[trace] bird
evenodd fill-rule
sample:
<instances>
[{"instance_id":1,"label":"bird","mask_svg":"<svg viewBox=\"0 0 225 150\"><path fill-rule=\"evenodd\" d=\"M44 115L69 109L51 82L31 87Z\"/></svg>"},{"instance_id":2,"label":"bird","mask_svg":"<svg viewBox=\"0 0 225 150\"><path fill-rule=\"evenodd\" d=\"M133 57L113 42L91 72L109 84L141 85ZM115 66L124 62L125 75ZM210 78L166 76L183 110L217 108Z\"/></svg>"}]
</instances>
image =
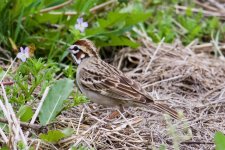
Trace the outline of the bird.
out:
<instances>
[{"instance_id":1,"label":"bird","mask_svg":"<svg viewBox=\"0 0 225 150\"><path fill-rule=\"evenodd\" d=\"M153 97L148 94L146 90L142 88L140 83L128 77L121 71L112 65L107 63L101 59L97 51L97 49L93 42L87 39L79 39L73 44L68 48L70 54L74 63L78 65L76 73L76 83L80 91L91 101L100 105L113 107L114 106L119 106L120 108L127 107L144 107L148 109L154 109L160 112L168 114L174 118L178 119L179 117L178 112L167 105L163 103L160 103L153 99Z\"/></svg>"}]
</instances>

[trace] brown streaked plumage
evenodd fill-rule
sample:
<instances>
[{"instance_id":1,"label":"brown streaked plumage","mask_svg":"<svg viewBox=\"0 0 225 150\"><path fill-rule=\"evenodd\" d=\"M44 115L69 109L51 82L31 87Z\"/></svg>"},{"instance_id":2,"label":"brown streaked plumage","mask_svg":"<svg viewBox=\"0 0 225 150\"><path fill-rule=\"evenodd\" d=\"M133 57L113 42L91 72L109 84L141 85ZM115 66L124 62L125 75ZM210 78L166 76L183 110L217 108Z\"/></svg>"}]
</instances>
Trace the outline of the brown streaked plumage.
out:
<instances>
[{"instance_id":1,"label":"brown streaked plumage","mask_svg":"<svg viewBox=\"0 0 225 150\"><path fill-rule=\"evenodd\" d=\"M168 107L167 105L155 102L151 96L147 94L147 92L143 89L139 83L127 77L119 70L113 66L101 60L94 45L93 45L91 41L84 39L82 39L75 42L74 45L70 46L69 50L73 59L78 65L76 77L76 81L79 88L81 92L85 95L92 101L99 104L110 106L138 106L150 108L152 107L157 110L165 112L175 118L178 118L178 113L174 110Z\"/></svg>"}]
</instances>

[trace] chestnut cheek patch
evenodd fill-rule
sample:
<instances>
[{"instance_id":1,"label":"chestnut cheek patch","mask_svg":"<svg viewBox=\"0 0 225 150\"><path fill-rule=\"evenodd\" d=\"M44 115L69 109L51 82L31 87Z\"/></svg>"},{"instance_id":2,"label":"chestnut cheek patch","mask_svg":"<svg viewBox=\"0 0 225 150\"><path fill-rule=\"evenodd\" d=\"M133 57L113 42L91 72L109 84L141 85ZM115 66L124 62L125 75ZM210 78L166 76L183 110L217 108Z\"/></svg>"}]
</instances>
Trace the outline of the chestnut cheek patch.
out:
<instances>
[{"instance_id":1,"label":"chestnut cheek patch","mask_svg":"<svg viewBox=\"0 0 225 150\"><path fill-rule=\"evenodd\" d=\"M82 51L80 51L76 53L75 56L78 60L81 59L82 53L84 55Z\"/></svg>"}]
</instances>

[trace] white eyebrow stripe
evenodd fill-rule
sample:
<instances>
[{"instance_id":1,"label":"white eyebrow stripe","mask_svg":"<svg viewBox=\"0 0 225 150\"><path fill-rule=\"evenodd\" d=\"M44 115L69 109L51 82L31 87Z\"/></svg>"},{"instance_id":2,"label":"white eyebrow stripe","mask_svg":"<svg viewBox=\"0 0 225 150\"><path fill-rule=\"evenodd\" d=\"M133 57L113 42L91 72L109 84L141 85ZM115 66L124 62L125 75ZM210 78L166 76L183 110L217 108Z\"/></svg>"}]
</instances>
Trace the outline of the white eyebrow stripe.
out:
<instances>
[{"instance_id":1,"label":"white eyebrow stripe","mask_svg":"<svg viewBox=\"0 0 225 150\"><path fill-rule=\"evenodd\" d=\"M74 54L76 54L80 51L78 50L73 50L71 52Z\"/></svg>"},{"instance_id":2,"label":"white eyebrow stripe","mask_svg":"<svg viewBox=\"0 0 225 150\"><path fill-rule=\"evenodd\" d=\"M75 45L72 45L68 48L72 50L73 48L74 50Z\"/></svg>"}]
</instances>

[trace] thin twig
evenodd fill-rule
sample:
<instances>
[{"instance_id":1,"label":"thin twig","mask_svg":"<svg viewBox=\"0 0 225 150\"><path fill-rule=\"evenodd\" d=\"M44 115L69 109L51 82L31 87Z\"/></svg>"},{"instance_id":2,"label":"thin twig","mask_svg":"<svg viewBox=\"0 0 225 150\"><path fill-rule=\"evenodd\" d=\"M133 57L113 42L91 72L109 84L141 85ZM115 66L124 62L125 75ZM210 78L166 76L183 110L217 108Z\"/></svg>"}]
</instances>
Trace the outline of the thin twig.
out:
<instances>
[{"instance_id":1,"label":"thin twig","mask_svg":"<svg viewBox=\"0 0 225 150\"><path fill-rule=\"evenodd\" d=\"M7 81L9 82L4 82L0 83L0 84L7 85L13 85L15 83L12 81Z\"/></svg>"},{"instance_id":2,"label":"thin twig","mask_svg":"<svg viewBox=\"0 0 225 150\"><path fill-rule=\"evenodd\" d=\"M12 121L12 130L14 130L15 141L13 141L13 145L16 146L17 141L18 142L17 140L22 140L22 141L24 144L26 148L28 144L27 145L27 141L20 126L19 122L16 116L11 104L10 104L6 94L6 92L3 84L1 84L3 95L4 101L5 99L5 104L7 111L10 116L10 119L7 121L10 122ZM20 136L21 139L19 139L19 134Z\"/></svg>"},{"instance_id":3,"label":"thin twig","mask_svg":"<svg viewBox=\"0 0 225 150\"><path fill-rule=\"evenodd\" d=\"M196 13L202 13L206 16L210 16L221 17L220 19L223 19L224 21L225 17L224 19L225 15L220 13L210 11L202 10L194 8L193 8L190 10ZM175 8L179 10L186 10L190 8L184 6L176 5Z\"/></svg>"},{"instance_id":4,"label":"thin twig","mask_svg":"<svg viewBox=\"0 0 225 150\"><path fill-rule=\"evenodd\" d=\"M30 122L30 124L34 124L35 121L42 107L43 103L47 96L50 88L48 87L46 87L46 88L43 95L41 100L35 112L35 113L32 118ZM27 131L25 135L26 135L27 138L29 134L29 131Z\"/></svg>"},{"instance_id":5,"label":"thin twig","mask_svg":"<svg viewBox=\"0 0 225 150\"><path fill-rule=\"evenodd\" d=\"M155 82L151 84L143 85L143 88L147 88L154 85L161 83L170 81L178 79L183 77L183 75L180 75L166 79L158 81Z\"/></svg>"},{"instance_id":6,"label":"thin twig","mask_svg":"<svg viewBox=\"0 0 225 150\"><path fill-rule=\"evenodd\" d=\"M145 74L147 72L151 64L155 58L155 57L161 46L164 41L165 38L163 37L159 44L152 57L151 58L151 59L148 64L145 70Z\"/></svg>"},{"instance_id":7,"label":"thin twig","mask_svg":"<svg viewBox=\"0 0 225 150\"><path fill-rule=\"evenodd\" d=\"M35 113L32 118L30 122L32 125L34 123L40 111L44 101L48 94L50 88L48 87L46 87L46 88L43 95L41 100L35 112Z\"/></svg>"},{"instance_id":8,"label":"thin twig","mask_svg":"<svg viewBox=\"0 0 225 150\"><path fill-rule=\"evenodd\" d=\"M220 11L224 12L225 8L225 7L222 6L224 5L222 5L218 2L214 0L209 0L207 1L216 7L220 9Z\"/></svg>"},{"instance_id":9,"label":"thin twig","mask_svg":"<svg viewBox=\"0 0 225 150\"><path fill-rule=\"evenodd\" d=\"M37 131L41 129L43 126L36 124L32 124L24 122L20 122L20 124L22 127L29 128L30 128L34 130L38 130ZM0 118L0 122L3 123L8 123L8 120L4 118Z\"/></svg>"},{"instance_id":10,"label":"thin twig","mask_svg":"<svg viewBox=\"0 0 225 150\"><path fill-rule=\"evenodd\" d=\"M51 7L40 10L40 13L45 13L50 11L59 9L67 5L68 5L74 1L72 0L68 0L68 1L58 5Z\"/></svg>"},{"instance_id":11,"label":"thin twig","mask_svg":"<svg viewBox=\"0 0 225 150\"><path fill-rule=\"evenodd\" d=\"M90 9L90 12L94 13L101 9L102 9L108 5L112 4L113 3L117 2L117 0L109 0L111 1L106 1L106 2L96 6Z\"/></svg>"},{"instance_id":12,"label":"thin twig","mask_svg":"<svg viewBox=\"0 0 225 150\"><path fill-rule=\"evenodd\" d=\"M1 127L0 130L0 136L1 134L2 138L6 144L7 142L8 144L8 139L4 132L3 131Z\"/></svg>"},{"instance_id":13,"label":"thin twig","mask_svg":"<svg viewBox=\"0 0 225 150\"><path fill-rule=\"evenodd\" d=\"M80 134L79 133L79 130L81 122L83 118L84 111L84 107L82 110L82 111L79 121L77 128L76 135Z\"/></svg>"},{"instance_id":14,"label":"thin twig","mask_svg":"<svg viewBox=\"0 0 225 150\"><path fill-rule=\"evenodd\" d=\"M182 144L189 144L187 145L192 144L211 144L209 145L214 144L216 144L214 142L210 142L196 141L186 141L184 142L179 143Z\"/></svg>"},{"instance_id":15,"label":"thin twig","mask_svg":"<svg viewBox=\"0 0 225 150\"><path fill-rule=\"evenodd\" d=\"M123 119L124 119L134 132L139 138L140 140L145 141L143 139L137 132L131 124L126 118L120 111L119 108L117 111L119 112Z\"/></svg>"},{"instance_id":16,"label":"thin twig","mask_svg":"<svg viewBox=\"0 0 225 150\"><path fill-rule=\"evenodd\" d=\"M16 56L10 65L5 73L0 81L1 84L2 82L6 76L8 72L11 68L17 58Z\"/></svg>"}]
</instances>

